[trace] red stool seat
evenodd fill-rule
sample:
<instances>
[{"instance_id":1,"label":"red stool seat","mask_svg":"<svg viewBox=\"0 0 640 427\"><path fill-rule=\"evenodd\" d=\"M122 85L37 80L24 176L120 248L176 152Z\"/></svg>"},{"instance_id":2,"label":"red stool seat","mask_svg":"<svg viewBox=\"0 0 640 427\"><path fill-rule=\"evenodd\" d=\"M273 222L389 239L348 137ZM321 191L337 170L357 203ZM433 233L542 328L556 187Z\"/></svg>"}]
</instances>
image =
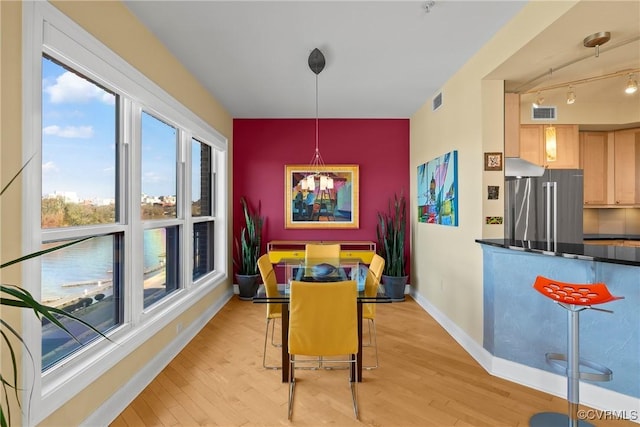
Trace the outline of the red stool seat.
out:
<instances>
[{"instance_id":1,"label":"red stool seat","mask_svg":"<svg viewBox=\"0 0 640 427\"><path fill-rule=\"evenodd\" d=\"M605 303L623 298L624 297L613 296L604 283L586 284L578 284L566 283L546 278L538 275L533 287L542 294L553 300L567 304L582 305L588 306Z\"/></svg>"}]
</instances>

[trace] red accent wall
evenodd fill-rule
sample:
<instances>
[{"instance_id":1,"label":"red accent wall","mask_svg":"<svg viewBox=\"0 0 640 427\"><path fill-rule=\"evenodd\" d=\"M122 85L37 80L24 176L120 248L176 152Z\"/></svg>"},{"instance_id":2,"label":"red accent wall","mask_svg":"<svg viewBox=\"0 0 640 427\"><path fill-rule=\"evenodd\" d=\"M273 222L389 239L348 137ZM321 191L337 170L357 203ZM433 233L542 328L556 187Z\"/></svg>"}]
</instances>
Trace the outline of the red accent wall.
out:
<instances>
[{"instance_id":1,"label":"red accent wall","mask_svg":"<svg viewBox=\"0 0 640 427\"><path fill-rule=\"evenodd\" d=\"M403 190L409 200L409 119L319 119L319 150L325 164L359 164L359 229L285 229L284 182L285 164L310 164L315 148L315 119L233 119L233 206L234 236L238 235L242 219L240 197L244 196L253 208L261 202L261 210L266 219L263 235L266 242L273 240L365 240L376 241L377 212L387 209L389 198Z\"/></svg>"}]
</instances>

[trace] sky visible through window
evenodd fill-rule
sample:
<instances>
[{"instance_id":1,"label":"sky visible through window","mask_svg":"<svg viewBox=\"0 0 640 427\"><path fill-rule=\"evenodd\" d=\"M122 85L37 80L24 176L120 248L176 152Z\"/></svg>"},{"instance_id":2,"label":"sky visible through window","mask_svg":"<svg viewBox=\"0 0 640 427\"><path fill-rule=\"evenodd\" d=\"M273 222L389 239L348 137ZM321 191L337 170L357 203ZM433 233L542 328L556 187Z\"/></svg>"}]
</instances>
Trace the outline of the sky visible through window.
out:
<instances>
[{"instance_id":1,"label":"sky visible through window","mask_svg":"<svg viewBox=\"0 0 640 427\"><path fill-rule=\"evenodd\" d=\"M80 201L116 199L116 115L116 96L90 81L66 69L50 59L43 57L42 64L43 79L42 84L42 197L54 194L75 193ZM166 160L176 158L175 134L168 136L166 130L164 140L154 140L152 153L143 153L143 167L142 186L148 196L176 195L175 163ZM152 127L167 128L160 120L149 120L144 125L146 134L161 135ZM199 194L193 193L194 200L199 200Z\"/></svg>"}]
</instances>

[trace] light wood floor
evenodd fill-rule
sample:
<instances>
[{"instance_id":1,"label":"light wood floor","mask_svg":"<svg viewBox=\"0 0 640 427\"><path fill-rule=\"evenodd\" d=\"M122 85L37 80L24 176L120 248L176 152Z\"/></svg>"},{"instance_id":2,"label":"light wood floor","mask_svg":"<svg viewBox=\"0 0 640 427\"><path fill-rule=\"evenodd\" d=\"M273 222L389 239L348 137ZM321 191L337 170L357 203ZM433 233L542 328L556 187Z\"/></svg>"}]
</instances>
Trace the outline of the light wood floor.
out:
<instances>
[{"instance_id":1,"label":"light wood floor","mask_svg":"<svg viewBox=\"0 0 640 427\"><path fill-rule=\"evenodd\" d=\"M406 426L527 426L529 417L539 411L554 411L565 413L568 404L563 400L489 375L410 297L404 303L378 305L377 323L380 369L364 372L364 380L359 386L360 422L354 419L346 370L320 371L296 370L297 383L292 424L303 426L331 425ZM123 412L113 423L112 427L169 426L266 426L287 425L287 385L280 382L282 372L262 369L262 355L266 306L238 300L235 296L197 336ZM597 421L590 421L597 426L639 426L629 421ZM278 363L278 349L268 346L268 364ZM364 349L365 364L371 361L371 349Z\"/></svg>"}]
</instances>

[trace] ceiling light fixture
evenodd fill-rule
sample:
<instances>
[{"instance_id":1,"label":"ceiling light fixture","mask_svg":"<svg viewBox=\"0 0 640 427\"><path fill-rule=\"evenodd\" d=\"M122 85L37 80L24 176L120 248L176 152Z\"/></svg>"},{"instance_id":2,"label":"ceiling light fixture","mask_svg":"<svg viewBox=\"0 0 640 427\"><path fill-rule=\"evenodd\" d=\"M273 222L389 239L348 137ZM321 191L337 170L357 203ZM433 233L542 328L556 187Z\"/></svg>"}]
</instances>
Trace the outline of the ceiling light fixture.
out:
<instances>
[{"instance_id":1,"label":"ceiling light fixture","mask_svg":"<svg viewBox=\"0 0 640 427\"><path fill-rule=\"evenodd\" d=\"M314 72L316 81L315 90L316 103L315 106L315 150L310 163L310 174L303 178L300 182L301 189L313 192L316 190L316 181L318 181L318 188L322 191L329 189L333 189L333 178L325 174L322 174L320 169L324 167L325 165L319 150L319 126L318 103L318 74L325 68L325 58L322 52L316 47L310 54L308 60L309 69Z\"/></svg>"},{"instance_id":2,"label":"ceiling light fixture","mask_svg":"<svg viewBox=\"0 0 640 427\"><path fill-rule=\"evenodd\" d=\"M625 90L625 93L630 94L631 94L635 93L638 89L638 84L636 79L635 81L633 74L629 74Z\"/></svg>"},{"instance_id":3,"label":"ceiling light fixture","mask_svg":"<svg viewBox=\"0 0 640 427\"><path fill-rule=\"evenodd\" d=\"M537 96L535 102L533 103L533 107L535 108L539 108L544 102L544 98L541 94L541 92L537 92Z\"/></svg>"},{"instance_id":4,"label":"ceiling light fixture","mask_svg":"<svg viewBox=\"0 0 640 427\"><path fill-rule=\"evenodd\" d=\"M425 12L428 13L430 12L432 7L435 5L435 1L431 0L429 1L427 1L424 5Z\"/></svg>"},{"instance_id":5,"label":"ceiling light fixture","mask_svg":"<svg viewBox=\"0 0 640 427\"><path fill-rule=\"evenodd\" d=\"M570 105L575 103L576 97L575 93L572 87L573 86L569 86L569 90L568 88L566 103Z\"/></svg>"},{"instance_id":6,"label":"ceiling light fixture","mask_svg":"<svg viewBox=\"0 0 640 427\"><path fill-rule=\"evenodd\" d=\"M611 36L610 32L597 32L586 37L583 41L583 46L591 48L595 48L595 58L599 57L599 50L600 46L604 44L610 40Z\"/></svg>"},{"instance_id":7,"label":"ceiling light fixture","mask_svg":"<svg viewBox=\"0 0 640 427\"><path fill-rule=\"evenodd\" d=\"M524 95L537 93L538 95L542 92L551 91L569 86L575 87L576 86L613 78L617 78L621 76L634 76L640 72L640 68L635 68L631 69L626 69L601 75L588 77L570 81L566 81L546 86L540 87L522 92L516 92ZM633 77L631 80L635 80Z\"/></svg>"}]
</instances>

